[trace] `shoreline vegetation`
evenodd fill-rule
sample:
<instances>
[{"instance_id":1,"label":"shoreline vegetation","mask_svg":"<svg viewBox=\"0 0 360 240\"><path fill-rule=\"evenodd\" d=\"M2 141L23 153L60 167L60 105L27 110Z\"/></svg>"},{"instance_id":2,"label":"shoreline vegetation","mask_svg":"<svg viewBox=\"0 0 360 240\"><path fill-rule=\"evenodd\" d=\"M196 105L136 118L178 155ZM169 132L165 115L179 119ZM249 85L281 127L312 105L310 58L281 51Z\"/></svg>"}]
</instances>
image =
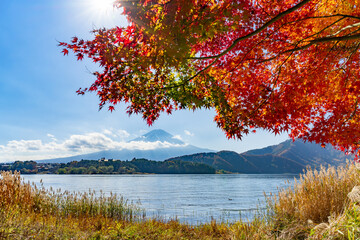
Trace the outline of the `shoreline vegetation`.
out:
<instances>
[{"instance_id":1,"label":"shoreline vegetation","mask_svg":"<svg viewBox=\"0 0 360 240\"><path fill-rule=\"evenodd\" d=\"M191 225L173 220L149 219L144 215L144 211L121 197L112 194L108 196L96 196L94 192L80 193L75 193L38 187L34 184L23 182L19 172L1 172L0 183L0 239L7 239L173 239L358 239L360 235L360 186L360 173L355 164L350 164L346 166L322 168L318 170L309 169L298 178L291 187L280 189L278 193L272 193L267 196L267 206L265 211L260 211L251 222L244 222L224 223L213 221L209 223L197 225Z\"/></svg>"},{"instance_id":2,"label":"shoreline vegetation","mask_svg":"<svg viewBox=\"0 0 360 240\"><path fill-rule=\"evenodd\" d=\"M68 163L38 163L34 161L16 161L10 164L0 164L0 171L17 171L23 174L215 174L216 172L221 173L229 173L226 171L216 171L215 168L203 163L190 162L186 161L174 160L156 161L144 159L135 159L135 158L130 161L125 161L109 159L72 161Z\"/></svg>"}]
</instances>

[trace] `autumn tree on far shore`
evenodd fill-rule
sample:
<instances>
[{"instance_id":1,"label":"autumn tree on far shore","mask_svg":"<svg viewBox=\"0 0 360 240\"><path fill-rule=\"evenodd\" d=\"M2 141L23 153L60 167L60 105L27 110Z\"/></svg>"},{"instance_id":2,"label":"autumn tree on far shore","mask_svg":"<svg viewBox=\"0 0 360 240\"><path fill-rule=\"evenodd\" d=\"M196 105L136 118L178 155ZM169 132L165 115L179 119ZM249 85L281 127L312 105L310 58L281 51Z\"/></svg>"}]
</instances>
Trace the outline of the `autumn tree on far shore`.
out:
<instances>
[{"instance_id":1,"label":"autumn tree on far shore","mask_svg":"<svg viewBox=\"0 0 360 240\"><path fill-rule=\"evenodd\" d=\"M291 138L332 145L346 152L359 155L360 143L359 99L360 93L360 1L356 0L244 0L124 0L115 2L116 7L122 8L130 24L126 27L93 30L94 40L84 40L74 37L70 43L60 43L66 56L71 49L80 61L86 56L100 65L102 70L94 73L95 79L89 88L79 89L78 93L96 92L100 99L100 109L105 105L112 111L118 102L128 103L127 113L142 114L150 125L164 112L168 113L180 109L214 108L216 112L215 120L229 138L240 138L258 127L275 133L288 132Z\"/></svg>"}]
</instances>

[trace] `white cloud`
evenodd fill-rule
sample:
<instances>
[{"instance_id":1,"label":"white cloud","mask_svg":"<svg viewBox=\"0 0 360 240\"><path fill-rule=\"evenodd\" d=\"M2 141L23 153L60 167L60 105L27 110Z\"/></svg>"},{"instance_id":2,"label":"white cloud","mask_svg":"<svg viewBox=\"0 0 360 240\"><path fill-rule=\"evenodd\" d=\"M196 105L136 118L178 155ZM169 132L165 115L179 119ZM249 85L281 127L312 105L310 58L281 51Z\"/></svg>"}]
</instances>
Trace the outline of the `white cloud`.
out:
<instances>
[{"instance_id":1,"label":"white cloud","mask_svg":"<svg viewBox=\"0 0 360 240\"><path fill-rule=\"evenodd\" d=\"M63 142L63 146L66 150L74 152L84 152L94 150L103 150L107 149L113 145L113 140L101 133L88 133L90 134L82 135L73 135L69 138L71 139L66 140Z\"/></svg>"},{"instance_id":2,"label":"white cloud","mask_svg":"<svg viewBox=\"0 0 360 240\"><path fill-rule=\"evenodd\" d=\"M58 141L57 140L54 135L53 135L49 133L46 135L54 141Z\"/></svg>"},{"instance_id":3,"label":"white cloud","mask_svg":"<svg viewBox=\"0 0 360 240\"><path fill-rule=\"evenodd\" d=\"M183 140L180 135L176 135L171 138L176 139L183 141L181 140Z\"/></svg>"},{"instance_id":4,"label":"white cloud","mask_svg":"<svg viewBox=\"0 0 360 240\"><path fill-rule=\"evenodd\" d=\"M18 141L14 140L13 141L9 141L7 145L4 149L6 149L6 148L11 151L17 152L30 151L35 151L40 149L42 145L42 141L40 140L22 140Z\"/></svg>"},{"instance_id":5,"label":"white cloud","mask_svg":"<svg viewBox=\"0 0 360 240\"><path fill-rule=\"evenodd\" d=\"M117 130L117 136L118 136L123 139L125 139L131 136L130 135L126 130Z\"/></svg>"},{"instance_id":6,"label":"white cloud","mask_svg":"<svg viewBox=\"0 0 360 240\"><path fill-rule=\"evenodd\" d=\"M116 134L115 134L111 131L109 129L105 129L104 131L103 129L103 133L106 135L112 136L116 136Z\"/></svg>"},{"instance_id":7,"label":"white cloud","mask_svg":"<svg viewBox=\"0 0 360 240\"><path fill-rule=\"evenodd\" d=\"M121 150L125 149L132 150L149 150L161 148L176 147L184 146L179 144L172 144L168 142L159 142L161 141L152 142L136 141L126 142L123 140L119 141L113 140L107 131L103 131L103 133L96 132L80 135L73 135L62 141L57 140L53 137L50 142L43 142L40 140L14 140L10 141L5 145L0 145L0 162L20 160L36 160L60 157L64 157L81 154L89 153L104 150L114 149ZM122 136L131 136L125 130L119 130L118 133L122 134Z\"/></svg>"},{"instance_id":8,"label":"white cloud","mask_svg":"<svg viewBox=\"0 0 360 240\"><path fill-rule=\"evenodd\" d=\"M157 142L152 142L136 141L133 141L129 142L122 142L120 147L122 147L122 149L135 150L149 150L163 148L176 147L180 147L185 145L179 144L174 144L164 141L166 142L155 141Z\"/></svg>"},{"instance_id":9,"label":"white cloud","mask_svg":"<svg viewBox=\"0 0 360 240\"><path fill-rule=\"evenodd\" d=\"M121 139L125 139L129 137L130 135L126 130L118 129L120 130L106 129L102 131L104 132L103 133L108 136L115 137L119 137Z\"/></svg>"},{"instance_id":10,"label":"white cloud","mask_svg":"<svg viewBox=\"0 0 360 240\"><path fill-rule=\"evenodd\" d=\"M185 134L189 136L194 136L194 134L187 130L184 130Z\"/></svg>"}]
</instances>

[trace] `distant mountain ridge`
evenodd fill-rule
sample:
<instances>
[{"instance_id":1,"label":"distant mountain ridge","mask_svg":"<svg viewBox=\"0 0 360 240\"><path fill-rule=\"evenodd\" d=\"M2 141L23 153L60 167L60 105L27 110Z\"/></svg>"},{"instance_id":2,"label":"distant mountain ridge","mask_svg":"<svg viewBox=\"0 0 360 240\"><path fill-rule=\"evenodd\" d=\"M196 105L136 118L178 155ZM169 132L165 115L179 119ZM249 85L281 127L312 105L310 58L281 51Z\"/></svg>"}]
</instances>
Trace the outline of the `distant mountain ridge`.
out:
<instances>
[{"instance_id":1,"label":"distant mountain ridge","mask_svg":"<svg viewBox=\"0 0 360 240\"><path fill-rule=\"evenodd\" d=\"M294 141L290 140L285 141L277 145L270 146L260 149L251 150L240 154L232 151L222 151L218 152L208 149L199 148L192 145L186 144L179 139L161 129L156 129L128 142L158 143L157 142L165 143L166 147L149 150L126 149L118 150L115 149L63 158L50 159L37 161L37 162L58 163L65 163L73 161L88 160L95 160L103 158L109 159L130 160L137 158L160 161L166 160L173 161L187 161L206 164L218 170L223 170L236 173L267 173L271 174L294 173L300 173L308 166L313 168L317 168L321 165L336 165L345 164L347 159L351 159L352 157L334 149L330 146L323 148L319 145L311 143L305 143L299 140Z\"/></svg>"},{"instance_id":2,"label":"distant mountain ridge","mask_svg":"<svg viewBox=\"0 0 360 240\"><path fill-rule=\"evenodd\" d=\"M215 152L210 149L201 148L191 145L187 144L165 131L160 129L156 129L149 132L128 142L141 142L150 143L148 142L157 143L155 142L167 143L166 147L147 150L133 149L123 149L119 150L115 149L101 151L87 154L83 154L69 157L51 159L39 160L35 161L41 163L67 163L73 161L79 161L83 159L90 160L97 160L103 158L109 159L130 160L134 158L144 158L150 160L161 161L165 160L169 158L203 152Z\"/></svg>"},{"instance_id":3,"label":"distant mountain ridge","mask_svg":"<svg viewBox=\"0 0 360 240\"><path fill-rule=\"evenodd\" d=\"M241 154L231 151L222 151L214 153L200 153L168 159L171 160L175 160L188 161L207 164L218 170L223 170L238 173L262 173L266 174L301 173L308 166L313 168L317 168L321 165L336 165L345 164L347 159L351 159L351 156L347 156L343 153L329 147L325 149L319 145L311 143L305 143L299 140L294 141L288 140L277 145L271 146L265 148L248 151Z\"/></svg>"},{"instance_id":4,"label":"distant mountain ridge","mask_svg":"<svg viewBox=\"0 0 360 240\"><path fill-rule=\"evenodd\" d=\"M342 152L333 148L331 145L326 146L326 148L321 147L319 144L310 143L299 140L294 141L288 140L277 145L271 146L261 149L257 149L248 151L242 154L249 155L262 155L269 154L279 156L286 158L291 159L304 165L308 165L313 167L322 164L338 165L343 163L347 159L351 159L353 156L347 156Z\"/></svg>"}]
</instances>

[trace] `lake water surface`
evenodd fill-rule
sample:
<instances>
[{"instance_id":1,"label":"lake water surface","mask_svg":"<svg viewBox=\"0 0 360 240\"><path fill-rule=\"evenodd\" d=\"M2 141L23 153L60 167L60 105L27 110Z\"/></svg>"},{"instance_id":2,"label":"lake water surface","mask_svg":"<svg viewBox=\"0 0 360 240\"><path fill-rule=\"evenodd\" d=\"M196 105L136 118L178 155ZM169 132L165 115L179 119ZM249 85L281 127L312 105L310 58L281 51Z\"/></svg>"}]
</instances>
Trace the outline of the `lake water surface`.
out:
<instances>
[{"instance_id":1,"label":"lake water surface","mask_svg":"<svg viewBox=\"0 0 360 240\"><path fill-rule=\"evenodd\" d=\"M264 207L265 203L264 193L276 193L279 188L285 187L293 182L295 175L259 174L226 174L222 175L216 174L173 174L169 175L164 175L22 175L25 181L40 183L41 178L43 181L43 185L47 188L51 187L55 189L61 188L63 190L84 192L90 189L100 193L101 189L105 194L114 193L121 195L125 198L136 203L140 202L139 207L146 209L146 217L160 217L164 219L176 218L180 221L192 224L196 224L208 222L212 219L219 221L235 221L241 218L246 221L252 219L256 209Z\"/></svg>"}]
</instances>

